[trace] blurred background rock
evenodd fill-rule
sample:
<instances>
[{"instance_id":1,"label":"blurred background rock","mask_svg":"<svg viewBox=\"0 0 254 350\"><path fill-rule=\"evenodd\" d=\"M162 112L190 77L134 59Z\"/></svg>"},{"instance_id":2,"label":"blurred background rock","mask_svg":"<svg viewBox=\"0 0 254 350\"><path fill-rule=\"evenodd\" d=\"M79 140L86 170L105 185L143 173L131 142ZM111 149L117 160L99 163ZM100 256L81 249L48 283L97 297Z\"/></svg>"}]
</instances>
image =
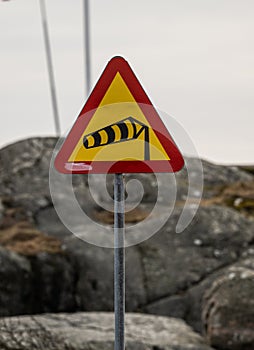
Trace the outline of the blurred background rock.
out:
<instances>
[{"instance_id":1,"label":"blurred background rock","mask_svg":"<svg viewBox=\"0 0 254 350\"><path fill-rule=\"evenodd\" d=\"M175 233L175 227L184 204L188 189L186 170L176 174L177 188L177 205L171 217L158 233L143 243L126 249L126 312L158 315L147 319L145 315L130 315L127 319L127 349L178 350L192 349L201 350L209 349L230 350L254 349L254 191L253 167L238 167L222 166L203 161L204 177L204 192L200 207L194 219L185 231L179 234ZM76 349L111 349L113 338L112 328L106 338L96 342L97 337L112 320L113 302L113 250L90 245L73 236L61 222L56 214L49 191L48 176L50 160L57 138L33 138L15 143L0 150L0 300L1 334L10 334L9 327L20 344L14 349L40 349L39 345L31 345L25 337L25 329L35 329L33 338L39 340L44 332L49 331L48 337L56 344L56 334L66 327L67 331L61 333L61 350L72 346ZM143 183L145 194L141 204L126 216L127 223L139 222L149 214L157 198L157 184L154 175L136 174L126 178L137 178ZM86 175L75 176L73 182L80 205L102 224L112 225L112 213L104 210L93 200L88 189ZM97 329L87 341L87 345L81 348L82 330L89 328L89 314L83 312L92 312L92 322ZM135 335L128 334L128 328L144 327L148 340L137 340ZM167 336L155 336L161 324ZM1 349L13 349L7 343L0 338ZM112 192L112 181L108 177L108 190ZM55 314L36 317L32 315L45 313ZM149 342L149 336L154 333L154 338ZM30 315L25 317L9 317L19 315ZM70 342L77 335L77 342ZM102 197L101 202L108 200ZM94 229L88 226L86 230ZM43 347L51 349L50 345Z\"/></svg>"}]
</instances>

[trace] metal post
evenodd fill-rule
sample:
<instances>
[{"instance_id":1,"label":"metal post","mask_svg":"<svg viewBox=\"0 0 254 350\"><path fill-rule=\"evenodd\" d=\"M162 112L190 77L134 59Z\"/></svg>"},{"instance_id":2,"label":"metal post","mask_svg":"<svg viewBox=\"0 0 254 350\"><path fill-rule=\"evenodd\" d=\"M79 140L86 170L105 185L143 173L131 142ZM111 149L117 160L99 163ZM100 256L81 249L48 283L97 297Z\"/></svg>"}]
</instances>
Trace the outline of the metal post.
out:
<instances>
[{"instance_id":1,"label":"metal post","mask_svg":"<svg viewBox=\"0 0 254 350\"><path fill-rule=\"evenodd\" d=\"M51 55L51 50L49 36L47 20L47 16L46 9L45 0L40 0L40 5L42 24L44 38L44 42L46 51L46 56L48 71L49 80L51 93L52 106L53 110L55 126L55 130L58 137L60 134L60 123L58 110L56 94L56 90L55 83L53 67Z\"/></svg>"},{"instance_id":2,"label":"metal post","mask_svg":"<svg viewBox=\"0 0 254 350\"><path fill-rule=\"evenodd\" d=\"M125 304L125 255L124 240L125 230L124 199L124 183L123 174L115 174L114 181L114 293L115 323L115 350L124 350L125 348L124 330Z\"/></svg>"},{"instance_id":3,"label":"metal post","mask_svg":"<svg viewBox=\"0 0 254 350\"><path fill-rule=\"evenodd\" d=\"M84 39L85 43L84 47L85 53L84 51L85 58L85 62L86 70L85 74L86 74L85 78L86 84L86 90L87 96L89 95L91 87L91 69L90 50L90 30L89 11L89 0L84 0Z\"/></svg>"}]
</instances>

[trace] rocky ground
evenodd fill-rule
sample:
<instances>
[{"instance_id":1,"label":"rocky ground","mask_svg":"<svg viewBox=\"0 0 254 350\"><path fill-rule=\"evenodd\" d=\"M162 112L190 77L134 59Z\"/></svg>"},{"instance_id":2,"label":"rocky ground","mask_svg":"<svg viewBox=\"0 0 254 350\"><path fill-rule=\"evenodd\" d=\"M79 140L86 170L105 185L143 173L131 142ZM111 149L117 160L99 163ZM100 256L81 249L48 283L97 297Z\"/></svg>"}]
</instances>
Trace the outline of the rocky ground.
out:
<instances>
[{"instance_id":1,"label":"rocky ground","mask_svg":"<svg viewBox=\"0 0 254 350\"><path fill-rule=\"evenodd\" d=\"M131 330L140 320L140 337L144 336L148 342L134 344L139 340L134 331L126 349L206 350L210 346L220 350L254 349L254 209L254 181L253 168L225 167L203 161L204 179L204 192L200 207L193 221L183 233L175 233L175 227L183 208L188 189L188 182L185 170L176 175L177 185L177 205L170 219L153 237L138 245L126 248L126 308L128 312L152 314L168 318L129 315L128 322ZM0 150L0 261L0 316L7 317L2 319L2 329L10 327L17 336L31 322L38 324L39 330L47 330L54 319L59 321L63 329L67 329L63 340L67 345L75 332L80 340L83 326L90 335L86 320L90 314L80 312L113 311L113 250L90 245L73 236L59 220L52 203L48 183L48 170L52 152L57 140L53 138L35 138L16 143ZM100 222L108 225L112 224L112 213L102 210L92 199L87 186L86 176L74 176L73 185L81 206ZM127 223L138 222L148 215L157 197L157 187L154 175L137 175L144 185L145 195L140 206L127 215ZM112 314L105 314L100 324L100 314L92 313L93 323L96 329L88 340L87 349L112 349L112 330L108 335L108 342L101 347L96 341L98 334L105 331L103 322L112 318ZM165 342L152 341L152 332L148 328L154 326L159 333L161 328L157 324L162 326ZM37 318L8 318L13 316L26 314L31 315L42 313L59 313ZM191 332L184 322L202 335L208 346L193 332L193 345ZM83 230L94 232L93 227L88 225ZM177 328L182 330L183 338L177 336ZM195 174L195 160L188 159L192 165ZM69 200L62 192L62 200ZM158 218L151 217L151 224ZM63 312L74 313L66 316ZM172 344L174 334L176 343ZM108 199L100 198L102 202ZM90 341L94 344L91 348Z\"/></svg>"},{"instance_id":2,"label":"rocky ground","mask_svg":"<svg viewBox=\"0 0 254 350\"><path fill-rule=\"evenodd\" d=\"M5 350L9 349L24 350L44 349L51 350L112 350L114 347L114 317L113 313L86 313L62 314L45 314L40 316L26 317L28 316L8 318L0 320L0 343L1 349ZM135 314L127 314L125 322L126 350L211 350L212 348L207 345L200 335L195 333L181 320L162 317L158 317L134 313Z\"/></svg>"}]
</instances>

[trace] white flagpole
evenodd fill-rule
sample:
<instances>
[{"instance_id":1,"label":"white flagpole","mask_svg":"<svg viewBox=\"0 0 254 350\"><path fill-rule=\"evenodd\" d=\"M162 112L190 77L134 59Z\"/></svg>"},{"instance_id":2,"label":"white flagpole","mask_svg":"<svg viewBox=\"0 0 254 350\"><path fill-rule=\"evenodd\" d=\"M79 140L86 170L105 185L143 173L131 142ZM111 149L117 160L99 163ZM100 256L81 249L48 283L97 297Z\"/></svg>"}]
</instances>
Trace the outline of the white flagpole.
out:
<instances>
[{"instance_id":1,"label":"white flagpole","mask_svg":"<svg viewBox=\"0 0 254 350\"><path fill-rule=\"evenodd\" d=\"M84 20L84 50L85 66L86 68L85 73L86 91L86 95L88 96L90 92L91 86L91 68L90 47L90 23L89 4L89 0L83 0Z\"/></svg>"},{"instance_id":2,"label":"white flagpole","mask_svg":"<svg viewBox=\"0 0 254 350\"><path fill-rule=\"evenodd\" d=\"M40 4L41 16L43 32L47 64L50 87L52 105L54 118L56 135L60 137L60 123L58 110L56 92L55 82L51 51L49 36L47 18L45 0L40 0Z\"/></svg>"}]
</instances>

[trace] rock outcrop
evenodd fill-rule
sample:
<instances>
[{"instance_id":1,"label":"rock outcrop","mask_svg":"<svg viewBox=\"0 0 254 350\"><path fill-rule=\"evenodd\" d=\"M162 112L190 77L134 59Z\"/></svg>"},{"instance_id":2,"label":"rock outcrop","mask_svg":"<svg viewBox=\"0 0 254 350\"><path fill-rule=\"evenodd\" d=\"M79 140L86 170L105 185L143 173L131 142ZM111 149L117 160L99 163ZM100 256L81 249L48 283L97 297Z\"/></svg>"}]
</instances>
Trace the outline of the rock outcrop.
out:
<instances>
[{"instance_id":1,"label":"rock outcrop","mask_svg":"<svg viewBox=\"0 0 254 350\"><path fill-rule=\"evenodd\" d=\"M171 217L156 235L140 244L126 249L126 307L128 312L142 312L159 315L182 318L197 331L204 334L210 342L220 350L231 349L237 350L254 348L253 338L249 330L254 321L254 314L249 312L245 319L244 309L252 310L254 298L249 289L252 284L252 276L243 281L238 277L228 281L228 276L239 268L247 269L250 277L254 271L254 265L253 174L236 167L228 167L202 162L204 171L204 192L200 207L194 219L184 232L179 234L175 233L175 227L184 205L188 189L186 169L176 175L177 187L177 205ZM0 316L6 316L47 312L101 311L113 311L113 250L89 245L72 235L59 219L53 205L49 190L48 171L52 152L56 142L56 138L41 138L22 141L0 150L0 161L3 166L0 171L0 258L5 263L0 265ZM112 225L112 214L102 209L93 199L89 191L86 176L73 176L74 191L82 208L102 224ZM138 222L148 215L157 198L157 185L155 175L133 174L126 179L138 178L143 184L146 192L141 203L127 218L128 223ZM226 316L231 314L235 316L234 328L239 336L230 343L232 322ZM240 302L237 298L242 285L246 293L238 310L235 309L233 303ZM83 230L96 234L94 227L88 224ZM108 189L112 196L112 179L108 178ZM101 202L109 200L99 193L98 198ZM194 170L196 159L188 159ZM62 201L69 199L62 192ZM152 217L151 224L158 218ZM225 328L217 327L222 323ZM133 191L133 198L138 194Z\"/></svg>"},{"instance_id":2,"label":"rock outcrop","mask_svg":"<svg viewBox=\"0 0 254 350\"><path fill-rule=\"evenodd\" d=\"M8 318L0 320L0 345L2 350L16 349L17 350L40 350L44 349L51 350L112 350L114 347L114 315L110 313L77 313L73 314L47 314L39 316L27 317L18 317ZM193 332L183 321L171 318L150 316L137 314L126 314L126 350L212 350L199 335Z\"/></svg>"},{"instance_id":3,"label":"rock outcrop","mask_svg":"<svg viewBox=\"0 0 254 350\"><path fill-rule=\"evenodd\" d=\"M203 303L203 324L205 333L208 341L215 347L219 347L223 344L223 349L227 350L248 349L252 349L254 342L254 300L253 296L254 284L254 270L247 268L246 263L229 268L227 273L216 279L210 288L206 291Z\"/></svg>"}]
</instances>

